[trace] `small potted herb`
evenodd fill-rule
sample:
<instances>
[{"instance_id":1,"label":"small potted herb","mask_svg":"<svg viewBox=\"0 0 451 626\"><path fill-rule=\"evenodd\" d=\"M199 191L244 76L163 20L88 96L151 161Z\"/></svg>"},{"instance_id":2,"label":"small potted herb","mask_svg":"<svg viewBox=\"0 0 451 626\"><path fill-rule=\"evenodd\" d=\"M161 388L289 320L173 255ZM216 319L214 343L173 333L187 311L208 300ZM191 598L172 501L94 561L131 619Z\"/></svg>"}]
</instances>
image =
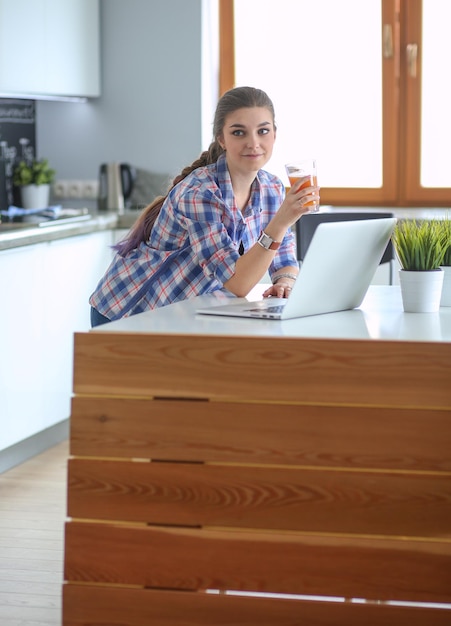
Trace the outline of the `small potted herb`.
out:
<instances>
[{"instance_id":1,"label":"small potted herb","mask_svg":"<svg viewBox=\"0 0 451 626\"><path fill-rule=\"evenodd\" d=\"M50 184L54 181L56 172L50 167L47 159L35 160L28 162L22 159L13 170L13 184L20 189L22 206L26 209L43 208L47 208L49 204L50 190Z\"/></svg>"},{"instance_id":2,"label":"small potted herb","mask_svg":"<svg viewBox=\"0 0 451 626\"><path fill-rule=\"evenodd\" d=\"M440 227L444 241L445 250L442 266L444 274L441 302L441 306L451 306L451 218L447 216L442 220L440 222Z\"/></svg>"},{"instance_id":3,"label":"small potted herb","mask_svg":"<svg viewBox=\"0 0 451 626\"><path fill-rule=\"evenodd\" d=\"M440 220L434 219L426 220L400 220L396 225L392 236L392 240L401 269L399 274L404 310L410 312L432 312L437 311L440 305L444 272L441 268L447 248Z\"/></svg>"}]
</instances>

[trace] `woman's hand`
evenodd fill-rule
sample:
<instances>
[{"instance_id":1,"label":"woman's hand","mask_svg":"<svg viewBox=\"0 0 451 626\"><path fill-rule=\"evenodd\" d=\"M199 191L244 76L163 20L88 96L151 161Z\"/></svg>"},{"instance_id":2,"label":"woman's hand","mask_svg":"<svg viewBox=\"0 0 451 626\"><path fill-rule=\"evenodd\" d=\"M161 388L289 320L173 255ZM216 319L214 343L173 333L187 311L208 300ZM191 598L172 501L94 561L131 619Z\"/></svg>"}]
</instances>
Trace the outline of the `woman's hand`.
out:
<instances>
[{"instance_id":1,"label":"woman's hand","mask_svg":"<svg viewBox=\"0 0 451 626\"><path fill-rule=\"evenodd\" d=\"M288 298L291 293L294 283L294 279L284 277L266 289L263 294L263 298L273 297L284 298Z\"/></svg>"},{"instance_id":2,"label":"woman's hand","mask_svg":"<svg viewBox=\"0 0 451 626\"><path fill-rule=\"evenodd\" d=\"M302 179L300 184L290 188L278 210L264 229L266 234L276 241L282 241L288 229L293 226L303 214L308 213L311 208L310 202L319 205L320 200L319 191L319 187L315 186L300 188L302 184Z\"/></svg>"},{"instance_id":3,"label":"woman's hand","mask_svg":"<svg viewBox=\"0 0 451 626\"><path fill-rule=\"evenodd\" d=\"M308 213L311 209L312 203L318 206L320 202L319 186L312 186L301 188L298 184L289 189L283 202L278 211L277 216L284 219L290 228L303 214ZM301 180L300 185L303 184Z\"/></svg>"}]
</instances>

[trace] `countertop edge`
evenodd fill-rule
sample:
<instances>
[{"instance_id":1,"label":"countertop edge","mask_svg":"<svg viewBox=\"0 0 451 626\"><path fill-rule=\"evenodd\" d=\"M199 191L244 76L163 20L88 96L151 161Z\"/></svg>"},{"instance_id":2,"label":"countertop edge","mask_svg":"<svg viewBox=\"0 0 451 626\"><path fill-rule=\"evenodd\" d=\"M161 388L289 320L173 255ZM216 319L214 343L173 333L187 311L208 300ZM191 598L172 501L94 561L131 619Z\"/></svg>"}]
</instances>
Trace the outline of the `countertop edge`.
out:
<instances>
[{"instance_id":1,"label":"countertop edge","mask_svg":"<svg viewBox=\"0 0 451 626\"><path fill-rule=\"evenodd\" d=\"M58 240L75 236L84 235L106 230L121 229L126 229L130 228L139 215L139 212L133 211L126 215L121 215L116 212L112 212L103 214L91 214L91 219L85 221L64 223L47 224L42 227L39 226L20 229L0 233L0 251L9 250L31 245Z\"/></svg>"},{"instance_id":2,"label":"countertop edge","mask_svg":"<svg viewBox=\"0 0 451 626\"><path fill-rule=\"evenodd\" d=\"M140 215L140 210L126 210L124 214L116 211L100 212L90 210L91 219L79 222L46 224L42 227L38 226L2 232L0 230L0 251L13 249L40 243L53 241L80 235L90 234L101 231L119 229L129 229ZM390 211L399 219L442 219L450 214L451 210L446 208L432 209L417 208L405 209L395 209L387 207L367 207L363 208L357 207L337 207L323 206L320 211L327 213L340 212L351 210L366 211L372 212L377 211Z\"/></svg>"}]
</instances>

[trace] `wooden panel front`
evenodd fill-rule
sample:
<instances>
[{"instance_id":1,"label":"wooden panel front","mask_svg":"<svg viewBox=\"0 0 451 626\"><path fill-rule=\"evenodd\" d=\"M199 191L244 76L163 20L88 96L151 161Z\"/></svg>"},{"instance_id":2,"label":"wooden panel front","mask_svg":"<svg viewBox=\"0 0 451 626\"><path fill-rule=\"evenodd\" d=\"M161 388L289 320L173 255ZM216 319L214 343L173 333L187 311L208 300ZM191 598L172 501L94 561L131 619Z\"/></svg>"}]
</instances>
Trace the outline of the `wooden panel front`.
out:
<instances>
[{"instance_id":1,"label":"wooden panel front","mask_svg":"<svg viewBox=\"0 0 451 626\"><path fill-rule=\"evenodd\" d=\"M64 608L64 626L127 624L131 626L209 625L275 626L343 624L431 626L446 624L451 612L427 608L387 606L372 601L451 602L451 344L439 343L168 335L101 332L76 335L71 440L68 495L69 521L66 528ZM204 594L209 589L366 599L364 604L300 601L295 599Z\"/></svg>"},{"instance_id":2,"label":"wooden panel front","mask_svg":"<svg viewBox=\"0 0 451 626\"><path fill-rule=\"evenodd\" d=\"M451 344L442 343L379 341L235 337L115 333L75 334L75 356L74 389L76 394L188 397L218 399L242 399L263 401L309 403L325 405L357 405L414 408L451 408Z\"/></svg>"},{"instance_id":3,"label":"wooden panel front","mask_svg":"<svg viewBox=\"0 0 451 626\"><path fill-rule=\"evenodd\" d=\"M242 597L212 594L109 587L70 584L63 587L64 618L64 626L110 626L114 624L126 624L132 626L298 626L383 626L449 626L449 611L426 608L389 607L382 604L305 601L284 598Z\"/></svg>"},{"instance_id":4,"label":"wooden panel front","mask_svg":"<svg viewBox=\"0 0 451 626\"><path fill-rule=\"evenodd\" d=\"M316 406L251 402L241 404L188 400L155 400L151 398L95 397L78 396L72 403L70 452L74 455L108 457L129 457L191 461L208 461L342 467L451 471L451 412L446 410Z\"/></svg>"},{"instance_id":5,"label":"wooden panel front","mask_svg":"<svg viewBox=\"0 0 451 626\"><path fill-rule=\"evenodd\" d=\"M449 537L451 526L451 473L383 472L354 471L270 466L232 466L177 463L152 463L74 459L69 462L68 513L71 517L145 522L156 524L195 526L234 526L301 531L389 535Z\"/></svg>"},{"instance_id":6,"label":"wooden panel front","mask_svg":"<svg viewBox=\"0 0 451 626\"><path fill-rule=\"evenodd\" d=\"M372 599L451 602L451 541L323 535L250 530L165 528L129 525L71 522L66 525L65 551L65 579L69 581L140 585L145 587L186 590L218 589L368 598Z\"/></svg>"}]
</instances>

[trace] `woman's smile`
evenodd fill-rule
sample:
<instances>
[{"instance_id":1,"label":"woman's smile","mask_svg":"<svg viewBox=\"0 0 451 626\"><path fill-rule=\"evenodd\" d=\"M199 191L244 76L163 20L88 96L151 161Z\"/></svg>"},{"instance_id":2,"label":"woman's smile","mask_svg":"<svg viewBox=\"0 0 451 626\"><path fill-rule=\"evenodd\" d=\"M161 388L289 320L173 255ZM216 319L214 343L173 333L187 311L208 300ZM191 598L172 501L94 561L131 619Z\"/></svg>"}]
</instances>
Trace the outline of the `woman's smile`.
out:
<instances>
[{"instance_id":1,"label":"woman's smile","mask_svg":"<svg viewBox=\"0 0 451 626\"><path fill-rule=\"evenodd\" d=\"M276 134L271 112L265 107L250 107L238 109L227 115L220 142L227 155L227 162L232 178L236 175L243 175L248 176L254 174L266 164L271 157Z\"/></svg>"}]
</instances>

